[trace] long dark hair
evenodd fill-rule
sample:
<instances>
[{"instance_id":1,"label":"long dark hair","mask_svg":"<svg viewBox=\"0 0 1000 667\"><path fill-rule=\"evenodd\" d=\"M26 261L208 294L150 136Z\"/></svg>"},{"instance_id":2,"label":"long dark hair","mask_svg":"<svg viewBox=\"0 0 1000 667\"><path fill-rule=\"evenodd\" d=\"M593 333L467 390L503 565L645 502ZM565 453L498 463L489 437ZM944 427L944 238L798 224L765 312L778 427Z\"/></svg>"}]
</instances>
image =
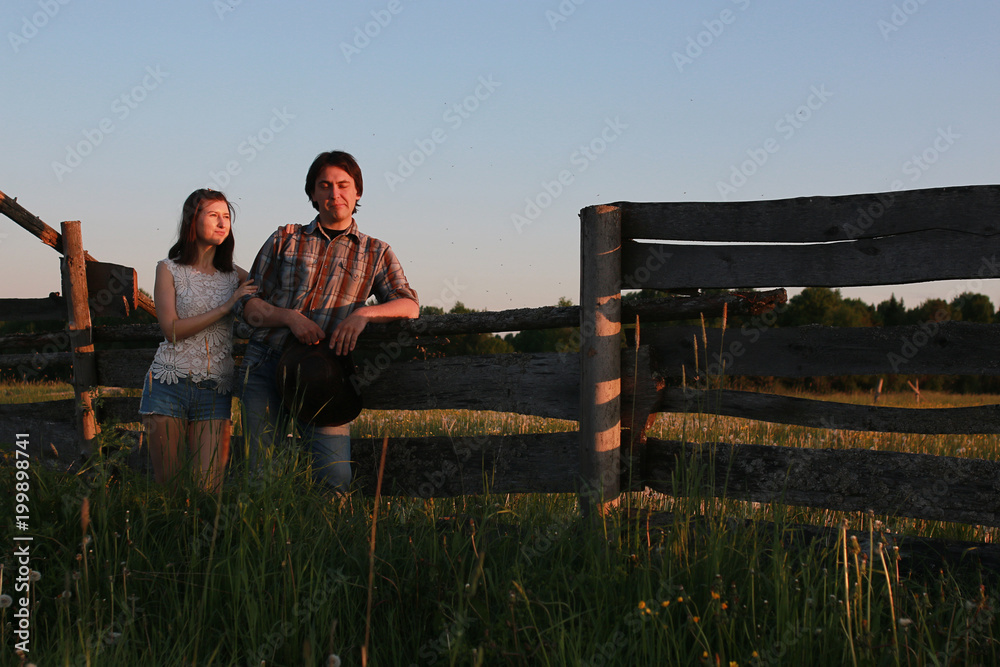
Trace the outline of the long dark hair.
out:
<instances>
[{"instance_id":1,"label":"long dark hair","mask_svg":"<svg viewBox=\"0 0 1000 667\"><path fill-rule=\"evenodd\" d=\"M198 215L208 202L221 201L225 203L229 211L231 224L229 233L222 243L216 247L213 260L214 269L227 273L235 270L233 263L234 239L232 224L235 220L235 211L233 206L222 192L208 189L200 189L191 193L183 204L177 242L169 249L168 258L185 265L192 265L196 260L196 246L197 232L195 224Z\"/></svg>"}]
</instances>

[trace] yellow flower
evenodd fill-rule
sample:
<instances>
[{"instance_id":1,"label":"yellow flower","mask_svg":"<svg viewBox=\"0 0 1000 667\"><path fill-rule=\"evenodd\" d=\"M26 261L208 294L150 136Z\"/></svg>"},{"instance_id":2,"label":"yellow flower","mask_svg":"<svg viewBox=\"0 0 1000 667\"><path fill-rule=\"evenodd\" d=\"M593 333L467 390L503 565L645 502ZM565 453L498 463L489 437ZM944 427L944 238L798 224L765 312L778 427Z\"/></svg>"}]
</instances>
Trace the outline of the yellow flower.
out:
<instances>
[{"instance_id":1,"label":"yellow flower","mask_svg":"<svg viewBox=\"0 0 1000 667\"><path fill-rule=\"evenodd\" d=\"M722 602L724 603L721 603L721 608L724 610L728 609L728 605L726 602Z\"/></svg>"},{"instance_id":2,"label":"yellow flower","mask_svg":"<svg viewBox=\"0 0 1000 667\"><path fill-rule=\"evenodd\" d=\"M711 594L712 599L720 599L720 597L721 597L719 593L715 591L712 591Z\"/></svg>"},{"instance_id":3,"label":"yellow flower","mask_svg":"<svg viewBox=\"0 0 1000 667\"><path fill-rule=\"evenodd\" d=\"M681 596L677 598L677 602L682 603L684 600L685 599Z\"/></svg>"},{"instance_id":4,"label":"yellow flower","mask_svg":"<svg viewBox=\"0 0 1000 667\"><path fill-rule=\"evenodd\" d=\"M730 661L729 663L729 667L739 667L739 666L738 662L734 661Z\"/></svg>"},{"instance_id":5,"label":"yellow flower","mask_svg":"<svg viewBox=\"0 0 1000 667\"><path fill-rule=\"evenodd\" d=\"M754 658L758 658L759 656L758 652L757 651L753 651L751 655Z\"/></svg>"},{"instance_id":6,"label":"yellow flower","mask_svg":"<svg viewBox=\"0 0 1000 667\"><path fill-rule=\"evenodd\" d=\"M694 616L693 615L692 620L694 623L698 623L700 621L700 617L698 616Z\"/></svg>"},{"instance_id":7,"label":"yellow flower","mask_svg":"<svg viewBox=\"0 0 1000 667\"><path fill-rule=\"evenodd\" d=\"M638 608L641 609L645 609L646 605L645 601L640 601L638 604Z\"/></svg>"},{"instance_id":8,"label":"yellow flower","mask_svg":"<svg viewBox=\"0 0 1000 667\"><path fill-rule=\"evenodd\" d=\"M669 606L670 602L669 600L665 600L661 602L661 607L665 608Z\"/></svg>"}]
</instances>

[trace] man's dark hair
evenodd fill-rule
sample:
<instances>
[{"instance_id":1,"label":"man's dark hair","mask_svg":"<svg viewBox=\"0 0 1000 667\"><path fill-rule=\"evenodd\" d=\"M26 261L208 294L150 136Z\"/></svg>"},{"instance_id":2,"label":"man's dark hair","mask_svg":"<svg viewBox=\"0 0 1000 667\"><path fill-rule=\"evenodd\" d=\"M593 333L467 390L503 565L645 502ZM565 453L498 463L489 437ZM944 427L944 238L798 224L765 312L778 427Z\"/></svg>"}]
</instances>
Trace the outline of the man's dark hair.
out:
<instances>
[{"instance_id":1,"label":"man's dark hair","mask_svg":"<svg viewBox=\"0 0 1000 667\"><path fill-rule=\"evenodd\" d=\"M329 166L338 167L344 170L353 178L359 199L363 192L363 183L361 169L354 157L349 153L342 151L327 151L319 154L310 167L306 176L305 191L313 207L318 210L318 205L312 200L318 176L322 169ZM359 208L361 204L356 204L353 213Z\"/></svg>"}]
</instances>

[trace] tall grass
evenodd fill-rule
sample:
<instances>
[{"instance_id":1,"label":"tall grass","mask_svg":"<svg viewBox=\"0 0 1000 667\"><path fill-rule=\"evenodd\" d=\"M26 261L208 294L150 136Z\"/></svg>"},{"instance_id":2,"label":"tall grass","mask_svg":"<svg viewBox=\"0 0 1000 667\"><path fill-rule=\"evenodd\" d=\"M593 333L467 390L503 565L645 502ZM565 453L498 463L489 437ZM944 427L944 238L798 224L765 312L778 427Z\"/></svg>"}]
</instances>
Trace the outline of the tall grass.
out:
<instances>
[{"instance_id":1,"label":"tall grass","mask_svg":"<svg viewBox=\"0 0 1000 667\"><path fill-rule=\"evenodd\" d=\"M375 499L354 494L335 498L313 484L306 461L290 450L280 450L263 476L234 468L219 496L203 493L191 479L173 494L128 469L118 455L94 459L78 476L59 475L34 464L31 485L32 568L42 576L31 584L32 649L26 660L41 665L294 665L359 664L367 631L370 665L875 665L998 664L997 579L973 567L913 568L906 554L892 549L888 534L928 528L924 522L769 506L701 496L695 491L712 472L688 461L676 480L691 492L679 498L634 493L622 507L596 519L581 520L575 495L494 495L426 500L382 496L374 526ZM511 415L451 412L366 413L356 424L356 436L510 433L576 428L574 424ZM751 441L796 446L831 446L800 430L711 417L662 418L655 435L701 441ZM799 521L835 526L837 537L829 542L792 539ZM0 610L3 664L19 664L12 650L12 607ZM12 516L13 469L0 469L4 516ZM11 595L16 565L9 548L2 554L2 591ZM370 565L372 605L367 623Z\"/></svg>"}]
</instances>

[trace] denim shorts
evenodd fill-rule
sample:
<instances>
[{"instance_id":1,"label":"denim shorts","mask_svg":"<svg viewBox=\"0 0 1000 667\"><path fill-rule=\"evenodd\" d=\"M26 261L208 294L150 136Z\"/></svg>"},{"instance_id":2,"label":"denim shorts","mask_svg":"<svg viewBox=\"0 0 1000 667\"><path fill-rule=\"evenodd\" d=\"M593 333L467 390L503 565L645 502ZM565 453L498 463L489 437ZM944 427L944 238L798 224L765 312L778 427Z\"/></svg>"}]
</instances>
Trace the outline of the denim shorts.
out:
<instances>
[{"instance_id":1,"label":"denim shorts","mask_svg":"<svg viewBox=\"0 0 1000 667\"><path fill-rule=\"evenodd\" d=\"M178 378L177 384L167 384L153 379L150 373L146 373L139 411L141 415L161 415L183 419L188 421L231 420L231 392L220 393L217 390L217 380L207 380L195 383L189 378Z\"/></svg>"}]
</instances>

